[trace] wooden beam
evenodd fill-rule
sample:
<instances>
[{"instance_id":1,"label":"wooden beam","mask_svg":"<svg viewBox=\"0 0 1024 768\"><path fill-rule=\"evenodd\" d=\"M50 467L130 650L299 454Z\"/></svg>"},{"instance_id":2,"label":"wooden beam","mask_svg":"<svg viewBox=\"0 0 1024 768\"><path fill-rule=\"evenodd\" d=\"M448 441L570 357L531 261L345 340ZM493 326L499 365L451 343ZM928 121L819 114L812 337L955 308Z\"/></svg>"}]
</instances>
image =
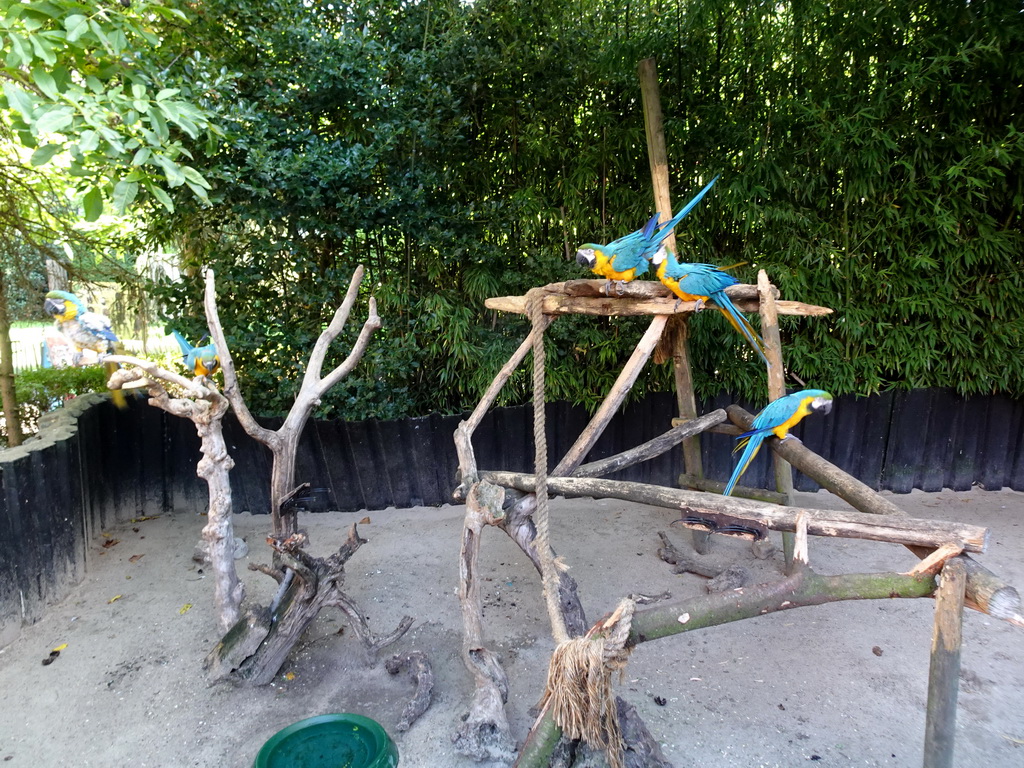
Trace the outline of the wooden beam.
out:
<instances>
[{"instance_id":1,"label":"wooden beam","mask_svg":"<svg viewBox=\"0 0 1024 768\"><path fill-rule=\"evenodd\" d=\"M719 409L698 418L688 421L684 424L676 427L663 434L629 450L601 460L582 465L572 474L576 477L600 477L658 456L664 453L690 437L697 434L726 419L725 410Z\"/></svg>"},{"instance_id":2,"label":"wooden beam","mask_svg":"<svg viewBox=\"0 0 1024 768\"><path fill-rule=\"evenodd\" d=\"M542 312L547 315L578 314L601 316L669 315L691 313L696 310L696 302L679 301L676 297L668 295L663 297L646 299L631 299L626 296L596 297L580 297L560 295L546 295L542 303ZM832 309L790 301L777 301L776 305L778 314L790 316L821 316L831 314ZM489 309L526 315L526 296L489 297L485 302L485 307ZM740 300L733 303L739 310L750 312L759 311L756 302Z\"/></svg>"},{"instance_id":3,"label":"wooden beam","mask_svg":"<svg viewBox=\"0 0 1024 768\"><path fill-rule=\"evenodd\" d=\"M605 292L607 281L599 279L579 279L550 284L544 287L548 293L575 297L604 298L609 297ZM669 289L657 280L635 280L623 285L621 294L615 289L613 298L632 299L675 298ZM759 301L759 288L755 285L739 283L726 288L727 295L734 301ZM779 290L772 286L774 298L780 299Z\"/></svg>"},{"instance_id":4,"label":"wooden beam","mask_svg":"<svg viewBox=\"0 0 1024 768\"><path fill-rule=\"evenodd\" d=\"M966 572L963 563L954 558L944 566L936 595L935 618L930 658L923 768L952 768L954 748L962 637L962 612L964 605L966 582Z\"/></svg>"},{"instance_id":5,"label":"wooden beam","mask_svg":"<svg viewBox=\"0 0 1024 768\"><path fill-rule=\"evenodd\" d=\"M568 475L573 473L599 438L625 398L653 351L664 329L668 317L661 315L654 318L593 418L566 454L551 473L553 475Z\"/></svg>"},{"instance_id":6,"label":"wooden beam","mask_svg":"<svg viewBox=\"0 0 1024 768\"><path fill-rule=\"evenodd\" d=\"M873 540L936 548L948 543L958 544L967 552L985 552L990 535L987 528L956 522L921 520L905 516L893 518L863 513L787 507L744 499L738 499L641 483L592 478L550 477L547 483L552 494L604 498L615 498L674 509L705 510L753 521L773 530L796 531L796 517L802 512L807 514L808 532L812 535ZM482 470L480 476L482 480L529 493L534 492L535 480L531 474Z\"/></svg>"},{"instance_id":7,"label":"wooden beam","mask_svg":"<svg viewBox=\"0 0 1024 768\"><path fill-rule=\"evenodd\" d=\"M685 314L696 310L696 301L679 301L663 284L650 281L634 281L623 287L623 295L604 296L597 288L605 286L605 281L571 281L567 283L549 285L542 306L544 314L589 314L601 316L632 316L644 314ZM729 287L726 292L737 308L747 312L756 312L759 308L756 287L741 284ZM830 308L796 301L775 301L775 307L779 314L813 317L832 313ZM493 296L482 303L487 309L526 314L526 296ZM594 289L584 284L598 284Z\"/></svg>"}]
</instances>

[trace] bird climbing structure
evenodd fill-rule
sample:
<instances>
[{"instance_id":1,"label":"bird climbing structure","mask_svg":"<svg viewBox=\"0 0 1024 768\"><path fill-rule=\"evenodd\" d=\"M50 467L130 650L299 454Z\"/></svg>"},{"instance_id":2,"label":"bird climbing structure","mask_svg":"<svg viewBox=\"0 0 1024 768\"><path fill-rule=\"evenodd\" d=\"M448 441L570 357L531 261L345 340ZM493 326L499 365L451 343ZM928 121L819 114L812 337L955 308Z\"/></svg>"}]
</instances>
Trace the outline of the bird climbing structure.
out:
<instances>
[{"instance_id":1,"label":"bird climbing structure","mask_svg":"<svg viewBox=\"0 0 1024 768\"><path fill-rule=\"evenodd\" d=\"M460 556L459 596L464 620L463 660L476 681L471 710L455 737L456 749L475 758L513 761L522 768L549 766L554 745L562 735L607 753L610 766L639 765L665 765L637 755L658 754L655 746L624 742L621 732L650 735L631 706L611 694L610 675L624 666L629 649L639 643L696 628L841 598L936 597L936 634L955 632L957 639L933 643L925 747L925 767L950 764L959 657L959 621L964 605L1024 628L1018 593L968 555L986 551L989 530L973 525L909 518L900 508L794 440L767 440L776 457L776 491L738 491L756 499L719 496L722 485L702 478L699 433L710 430L736 435L748 427L752 416L737 406L697 415L687 350L688 320L698 308L693 302L677 301L661 283L635 281L624 286L621 295L605 296L603 280L577 280L534 288L525 295L488 299L487 308L528 315L531 331L496 376L471 415L455 431L460 477L456 498L467 503ZM643 608L625 598L611 615L589 625L565 562L549 547L548 493L629 500L680 511L696 533L694 545L700 547L711 532L739 533L759 542L769 530L782 531L787 552L785 582ZM520 751L514 746L504 709L509 684L496 654L484 644L481 586L477 573L481 535L488 525L506 531L539 570L556 646L539 717ZM599 408L569 450L549 468L544 424L545 384L544 333L563 314L602 316L650 316L651 322ZM478 467L472 443L473 434L507 380L531 351L533 355L535 470L533 475ZM661 436L599 461L583 463L651 357L674 362L679 416ZM848 537L902 543L923 559L911 572L830 577L828 584L809 567L808 536ZM767 353L770 400L784 395L783 365L777 315L823 316L831 309L781 299L762 270L757 285L734 285L726 291L740 310L759 313ZM682 444L686 471L677 488L603 479L607 474L660 455ZM856 513L792 507L791 465L852 504Z\"/></svg>"}]
</instances>

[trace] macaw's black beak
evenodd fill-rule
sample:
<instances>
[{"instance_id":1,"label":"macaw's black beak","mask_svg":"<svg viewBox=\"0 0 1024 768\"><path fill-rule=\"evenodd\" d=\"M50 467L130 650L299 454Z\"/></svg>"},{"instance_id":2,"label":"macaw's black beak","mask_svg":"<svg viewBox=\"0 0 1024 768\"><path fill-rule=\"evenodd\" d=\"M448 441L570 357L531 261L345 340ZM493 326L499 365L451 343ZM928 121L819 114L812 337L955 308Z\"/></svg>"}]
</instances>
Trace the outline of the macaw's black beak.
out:
<instances>
[{"instance_id":1,"label":"macaw's black beak","mask_svg":"<svg viewBox=\"0 0 1024 768\"><path fill-rule=\"evenodd\" d=\"M591 268L595 265L596 260L592 252L586 252L582 250L578 250L576 256L576 262L582 266Z\"/></svg>"},{"instance_id":2,"label":"macaw's black beak","mask_svg":"<svg viewBox=\"0 0 1024 768\"><path fill-rule=\"evenodd\" d=\"M818 398L813 405L814 410L823 414L827 414L831 411L833 402L831 399L827 400Z\"/></svg>"},{"instance_id":3,"label":"macaw's black beak","mask_svg":"<svg viewBox=\"0 0 1024 768\"><path fill-rule=\"evenodd\" d=\"M63 300L59 300L49 298L44 300L44 310L52 316L62 314L64 310L64 304Z\"/></svg>"}]
</instances>

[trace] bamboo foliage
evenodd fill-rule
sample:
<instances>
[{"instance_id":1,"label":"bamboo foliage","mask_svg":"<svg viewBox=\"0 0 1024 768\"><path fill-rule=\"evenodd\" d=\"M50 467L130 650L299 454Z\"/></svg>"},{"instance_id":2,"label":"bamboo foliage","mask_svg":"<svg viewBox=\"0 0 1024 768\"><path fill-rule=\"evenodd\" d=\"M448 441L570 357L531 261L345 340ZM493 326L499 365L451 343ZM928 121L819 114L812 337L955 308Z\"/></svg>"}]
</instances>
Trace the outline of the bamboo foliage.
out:
<instances>
[{"instance_id":1,"label":"bamboo foliage","mask_svg":"<svg viewBox=\"0 0 1024 768\"><path fill-rule=\"evenodd\" d=\"M1024 393L1024 323L1021 210L1024 142L1019 131L1022 24L1007 4L812 2L753 4L724 0L630 3L551 0L403 3L210 0L191 31L205 54L246 75L215 100L233 130L202 172L218 182L210 210L179 204L191 236L205 231L203 260L245 301L222 309L245 388L266 393L259 410L272 414L288 401L288 374L319 329L308 325L309 304L338 301L343 276L360 262L389 325L380 331L385 343L366 357L366 372L324 400L323 415L386 417L469 408L525 333L523 320L485 310L483 299L583 275L571 256L582 242L609 240L635 229L653 213L635 62L653 54L658 64L674 200L681 200L717 172L723 176L712 194L676 230L682 260L748 264L734 271L746 283L763 267L787 298L836 308L834 317L813 322L782 319L788 366L804 380L838 393L868 393L892 387L949 386L963 393ZM563 318L548 331L549 397L595 405L642 330L634 319ZM699 316L691 325L697 392L762 399L763 373L718 317ZM196 285L165 288L171 315L199 318ZM670 386L668 366L639 382L633 396ZM519 373L503 391L503 402L526 400L528 384ZM253 299L275 322L243 312Z\"/></svg>"}]
</instances>

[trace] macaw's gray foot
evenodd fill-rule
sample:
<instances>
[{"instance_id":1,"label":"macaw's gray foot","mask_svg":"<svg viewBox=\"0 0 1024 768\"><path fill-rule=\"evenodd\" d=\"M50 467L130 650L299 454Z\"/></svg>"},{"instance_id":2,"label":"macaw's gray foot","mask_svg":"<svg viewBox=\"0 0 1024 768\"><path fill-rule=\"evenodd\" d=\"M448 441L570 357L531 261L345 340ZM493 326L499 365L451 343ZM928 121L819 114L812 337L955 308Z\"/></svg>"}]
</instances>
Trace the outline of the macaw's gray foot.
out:
<instances>
[{"instance_id":1,"label":"macaw's gray foot","mask_svg":"<svg viewBox=\"0 0 1024 768\"><path fill-rule=\"evenodd\" d=\"M620 280L615 282L616 288L616 294L620 297L624 295L624 289L625 281Z\"/></svg>"},{"instance_id":2,"label":"macaw's gray foot","mask_svg":"<svg viewBox=\"0 0 1024 768\"><path fill-rule=\"evenodd\" d=\"M698 312L702 311L705 307L705 299L699 298L696 302L694 312Z\"/></svg>"}]
</instances>

